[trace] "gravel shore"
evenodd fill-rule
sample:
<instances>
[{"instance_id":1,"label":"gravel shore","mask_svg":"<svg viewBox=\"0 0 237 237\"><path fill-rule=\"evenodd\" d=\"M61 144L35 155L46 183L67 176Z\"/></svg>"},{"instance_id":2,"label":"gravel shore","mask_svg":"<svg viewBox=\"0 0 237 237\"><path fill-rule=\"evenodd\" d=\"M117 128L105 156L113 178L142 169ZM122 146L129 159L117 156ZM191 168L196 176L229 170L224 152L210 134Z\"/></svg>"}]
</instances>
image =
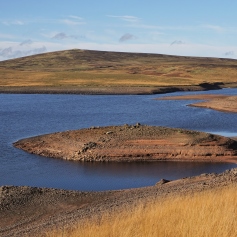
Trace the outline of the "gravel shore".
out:
<instances>
[{"instance_id":1,"label":"gravel shore","mask_svg":"<svg viewBox=\"0 0 237 237\"><path fill-rule=\"evenodd\" d=\"M162 180L153 186L143 188L123 190L99 192L85 192L71 191L43 188L24 187L6 186L0 187L0 236L4 237L17 236L33 236L38 235L42 236L44 232L53 229L72 225L95 215L99 216L106 212L114 211L126 207L128 209L141 201L145 203L153 199L157 199L169 196L196 192L230 185L237 182L237 169L232 169L220 174L204 174L194 177L189 177L178 180L168 181Z\"/></svg>"}]
</instances>

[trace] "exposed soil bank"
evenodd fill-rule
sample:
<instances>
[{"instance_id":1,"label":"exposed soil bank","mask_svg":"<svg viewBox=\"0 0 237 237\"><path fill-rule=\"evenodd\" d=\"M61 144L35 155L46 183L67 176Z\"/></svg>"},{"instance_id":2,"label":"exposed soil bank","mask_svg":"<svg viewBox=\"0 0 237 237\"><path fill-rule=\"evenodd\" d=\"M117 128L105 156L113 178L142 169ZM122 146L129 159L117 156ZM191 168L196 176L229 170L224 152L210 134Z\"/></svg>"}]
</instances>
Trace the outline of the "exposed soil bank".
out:
<instances>
[{"instance_id":1,"label":"exposed soil bank","mask_svg":"<svg viewBox=\"0 0 237 237\"><path fill-rule=\"evenodd\" d=\"M204 174L199 176L166 182L163 179L154 186L142 188L116 191L96 192L85 192L69 191L53 189L9 186L0 187L0 236L4 237L21 236L43 236L42 233L53 228L68 226L81 221L89 217L102 215L105 212L109 212L115 210L119 210L126 207L128 211L131 206L138 204L141 200L144 204L150 200L174 195L198 192L237 183L237 169L233 169L220 174Z\"/></svg>"},{"instance_id":2,"label":"exposed soil bank","mask_svg":"<svg viewBox=\"0 0 237 237\"><path fill-rule=\"evenodd\" d=\"M227 84L219 83L203 83L198 85L188 86L171 86L165 87L167 86L159 87L125 87L127 86L121 87L90 87L64 86L60 87L54 86L55 87L45 86L29 86L31 87L23 86L0 86L0 93L13 94L75 94L98 95L138 95L159 94L168 93L180 91L197 91L216 90L229 87L233 88L237 87L237 82L235 83L225 83Z\"/></svg>"},{"instance_id":3,"label":"exposed soil bank","mask_svg":"<svg viewBox=\"0 0 237 237\"><path fill-rule=\"evenodd\" d=\"M136 125L113 126L105 127L94 127L85 129L48 134L20 140L14 143L15 147L19 148L31 153L48 157L79 161L107 162L112 161L120 162L123 161L131 162L136 161L156 161L160 160L181 161L206 161L223 162L230 161L235 162L237 159L237 141L224 137L207 133L188 130L136 124Z\"/></svg>"},{"instance_id":4,"label":"exposed soil bank","mask_svg":"<svg viewBox=\"0 0 237 237\"><path fill-rule=\"evenodd\" d=\"M212 109L225 112L230 112L237 113L237 96L230 96L218 94L216 95L212 94L208 95L207 94L203 95L199 94L201 95L190 95L178 96L174 96L159 98L158 100L205 100L204 102L200 102L188 105L190 106L206 108Z\"/></svg>"}]
</instances>

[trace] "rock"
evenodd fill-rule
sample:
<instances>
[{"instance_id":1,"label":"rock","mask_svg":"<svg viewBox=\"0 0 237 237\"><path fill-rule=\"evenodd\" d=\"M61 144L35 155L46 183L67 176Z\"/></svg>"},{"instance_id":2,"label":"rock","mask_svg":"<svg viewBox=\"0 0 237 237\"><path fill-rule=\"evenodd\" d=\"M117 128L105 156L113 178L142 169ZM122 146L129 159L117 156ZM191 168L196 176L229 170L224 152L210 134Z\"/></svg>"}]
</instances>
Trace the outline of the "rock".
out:
<instances>
[{"instance_id":1,"label":"rock","mask_svg":"<svg viewBox=\"0 0 237 237\"><path fill-rule=\"evenodd\" d=\"M162 185L166 183L170 182L170 180L162 179L160 181L155 184L158 185Z\"/></svg>"}]
</instances>

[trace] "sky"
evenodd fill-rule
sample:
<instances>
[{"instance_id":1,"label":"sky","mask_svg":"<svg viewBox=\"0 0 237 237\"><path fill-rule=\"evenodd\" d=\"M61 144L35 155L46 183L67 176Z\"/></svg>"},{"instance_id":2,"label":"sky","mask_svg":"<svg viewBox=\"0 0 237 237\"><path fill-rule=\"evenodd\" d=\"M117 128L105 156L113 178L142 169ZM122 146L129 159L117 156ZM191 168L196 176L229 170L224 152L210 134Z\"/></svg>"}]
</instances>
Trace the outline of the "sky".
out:
<instances>
[{"instance_id":1,"label":"sky","mask_svg":"<svg viewBox=\"0 0 237 237\"><path fill-rule=\"evenodd\" d=\"M104 50L109 51L155 53L174 55L231 58L237 59L237 0L129 0L39 0L0 0L0 61L20 57L41 53L63 50L76 49Z\"/></svg>"}]
</instances>

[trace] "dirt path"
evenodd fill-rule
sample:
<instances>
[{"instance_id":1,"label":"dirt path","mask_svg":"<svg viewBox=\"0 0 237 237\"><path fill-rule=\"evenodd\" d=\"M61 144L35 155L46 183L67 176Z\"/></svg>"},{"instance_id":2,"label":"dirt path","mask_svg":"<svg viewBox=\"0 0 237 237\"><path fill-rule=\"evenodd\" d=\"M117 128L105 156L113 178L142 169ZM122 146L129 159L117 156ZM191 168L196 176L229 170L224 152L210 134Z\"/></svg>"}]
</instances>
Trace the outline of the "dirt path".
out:
<instances>
[{"instance_id":1,"label":"dirt path","mask_svg":"<svg viewBox=\"0 0 237 237\"><path fill-rule=\"evenodd\" d=\"M142 188L116 191L96 192L80 192L41 188L19 187L8 186L0 187L0 236L5 237L15 236L19 237L28 235L33 237L37 234L41 234L45 231L58 227L67 226L82 221L82 220L96 215L100 216L105 212L116 210L126 207L127 208L131 207L140 201L145 202L155 198L156 199L173 195L191 193L229 185L237 182L237 169L233 169L220 174L204 174L199 176L180 179L172 181L166 183L162 180L153 186Z\"/></svg>"}]
</instances>

